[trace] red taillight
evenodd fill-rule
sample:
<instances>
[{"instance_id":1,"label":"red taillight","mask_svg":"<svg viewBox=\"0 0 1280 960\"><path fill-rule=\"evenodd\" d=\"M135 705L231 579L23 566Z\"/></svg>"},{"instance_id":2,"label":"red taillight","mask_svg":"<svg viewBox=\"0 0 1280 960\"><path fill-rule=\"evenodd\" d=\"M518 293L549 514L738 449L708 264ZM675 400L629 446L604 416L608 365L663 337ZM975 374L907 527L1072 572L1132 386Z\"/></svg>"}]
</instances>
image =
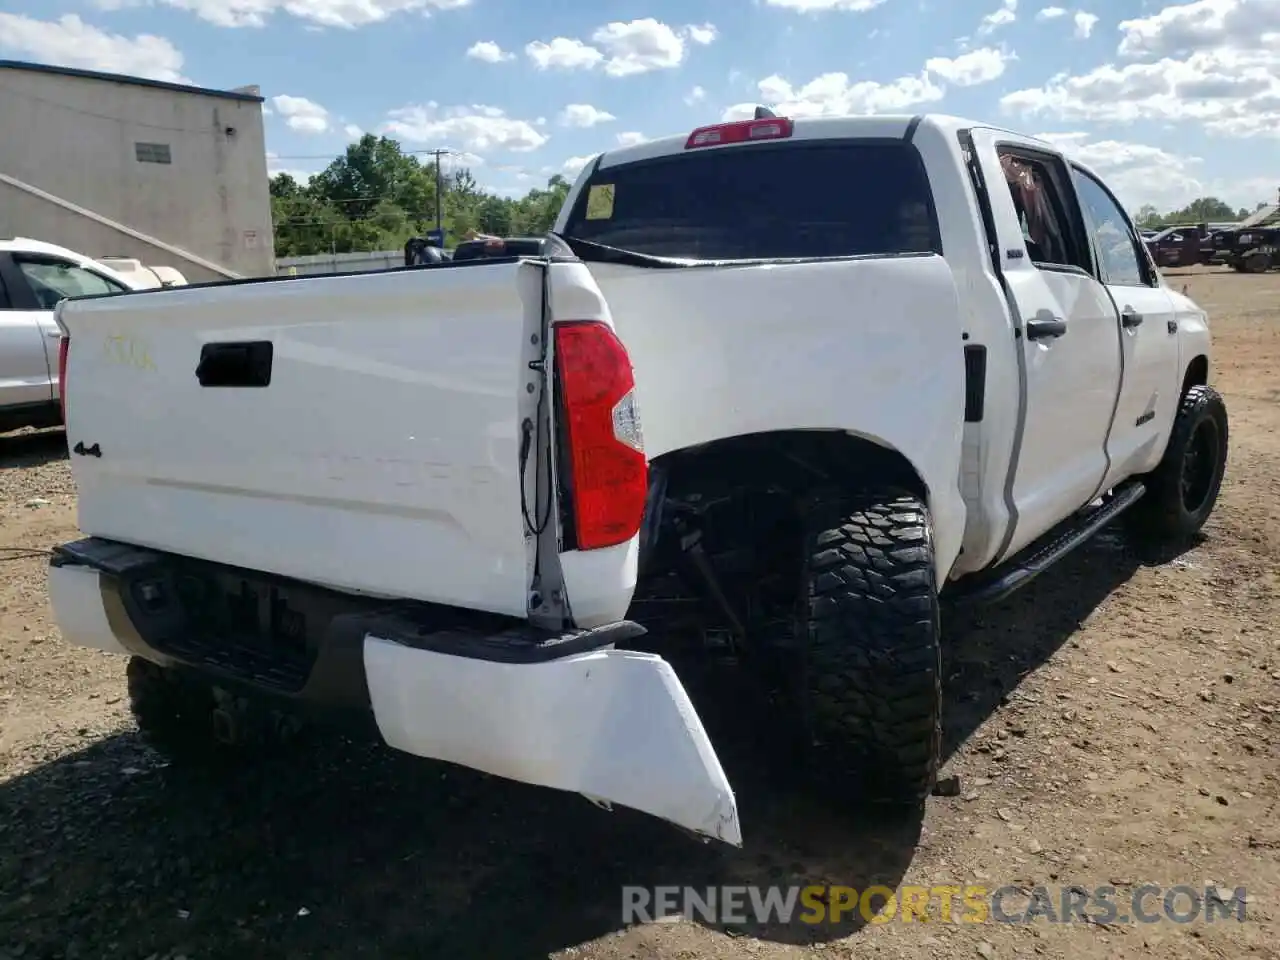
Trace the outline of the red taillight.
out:
<instances>
[{"instance_id":1,"label":"red taillight","mask_svg":"<svg viewBox=\"0 0 1280 960\"><path fill-rule=\"evenodd\" d=\"M647 464L635 401L633 371L628 354L610 327L598 321L568 321L555 325L555 351L565 417L576 540L579 549L594 549L623 543L635 536L641 527L647 492Z\"/></svg>"},{"instance_id":2,"label":"red taillight","mask_svg":"<svg viewBox=\"0 0 1280 960\"><path fill-rule=\"evenodd\" d=\"M794 128L792 119L775 117L707 126L696 129L689 137L686 143L686 149L708 146L762 140L786 138L792 135Z\"/></svg>"},{"instance_id":3,"label":"red taillight","mask_svg":"<svg viewBox=\"0 0 1280 960\"><path fill-rule=\"evenodd\" d=\"M67 388L66 378L70 339L68 335L62 335L59 340L58 361L58 382L61 414L65 424L66 418Z\"/></svg>"}]
</instances>

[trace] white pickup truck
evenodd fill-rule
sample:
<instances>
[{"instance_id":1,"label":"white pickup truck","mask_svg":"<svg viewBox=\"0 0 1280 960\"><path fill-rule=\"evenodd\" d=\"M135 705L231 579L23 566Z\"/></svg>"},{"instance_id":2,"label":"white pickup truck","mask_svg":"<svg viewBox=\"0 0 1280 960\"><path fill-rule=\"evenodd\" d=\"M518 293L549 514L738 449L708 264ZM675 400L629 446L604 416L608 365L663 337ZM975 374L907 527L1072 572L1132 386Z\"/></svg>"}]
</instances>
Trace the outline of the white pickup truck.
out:
<instances>
[{"instance_id":1,"label":"white pickup truck","mask_svg":"<svg viewBox=\"0 0 1280 960\"><path fill-rule=\"evenodd\" d=\"M1205 312L1163 283L1130 219L1098 176L1035 138L942 116L787 120L760 109L756 118L601 154L576 180L551 236L475 259L368 274L232 282L63 302L63 388L83 539L57 548L49 570L51 600L66 641L127 655L131 700L141 730L174 757L210 757L308 711L355 720L398 750L649 812L704 836L741 844L736 796L668 654L727 649L776 687L815 770L874 800L918 806L930 792L940 760L940 603L1001 598L1121 514L1138 537L1161 545L1194 537L1215 505L1227 457L1227 411L1209 381L1210 344Z\"/></svg>"}]
</instances>

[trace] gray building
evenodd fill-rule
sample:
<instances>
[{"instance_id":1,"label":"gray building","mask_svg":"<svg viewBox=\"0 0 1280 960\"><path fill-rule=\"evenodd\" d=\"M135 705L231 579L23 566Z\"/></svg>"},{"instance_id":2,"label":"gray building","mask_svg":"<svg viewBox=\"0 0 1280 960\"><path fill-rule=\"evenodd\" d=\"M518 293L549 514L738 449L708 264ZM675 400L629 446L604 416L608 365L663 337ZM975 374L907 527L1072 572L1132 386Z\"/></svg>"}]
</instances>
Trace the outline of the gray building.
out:
<instances>
[{"instance_id":1,"label":"gray building","mask_svg":"<svg viewBox=\"0 0 1280 960\"><path fill-rule=\"evenodd\" d=\"M0 236L22 236L66 246L92 258L118 256L176 268L191 282L274 274L274 250L261 95L256 87L219 91L118 75L0 60L0 217Z\"/></svg>"}]
</instances>

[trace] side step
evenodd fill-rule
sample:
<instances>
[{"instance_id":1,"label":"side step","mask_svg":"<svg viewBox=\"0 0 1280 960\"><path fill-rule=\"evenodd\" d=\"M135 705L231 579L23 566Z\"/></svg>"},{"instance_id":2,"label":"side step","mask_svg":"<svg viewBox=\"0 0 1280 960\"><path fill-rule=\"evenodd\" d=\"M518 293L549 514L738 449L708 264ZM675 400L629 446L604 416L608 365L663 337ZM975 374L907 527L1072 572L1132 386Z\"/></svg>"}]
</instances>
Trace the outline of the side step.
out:
<instances>
[{"instance_id":1,"label":"side step","mask_svg":"<svg viewBox=\"0 0 1280 960\"><path fill-rule=\"evenodd\" d=\"M1038 542L1031 544L1018 555L988 573L980 573L959 582L944 592L943 598L960 606L971 607L1000 601L1028 583L1100 531L1141 498L1147 491L1142 481L1132 481L1115 489L1102 504L1067 521Z\"/></svg>"}]
</instances>

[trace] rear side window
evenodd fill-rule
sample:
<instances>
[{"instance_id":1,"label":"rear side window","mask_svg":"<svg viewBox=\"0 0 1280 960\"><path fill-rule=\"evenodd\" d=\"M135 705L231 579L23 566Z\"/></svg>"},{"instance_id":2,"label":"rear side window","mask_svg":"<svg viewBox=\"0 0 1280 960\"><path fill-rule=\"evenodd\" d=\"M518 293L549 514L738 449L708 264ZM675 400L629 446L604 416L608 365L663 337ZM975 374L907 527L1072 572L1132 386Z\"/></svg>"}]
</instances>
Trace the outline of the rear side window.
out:
<instances>
[{"instance_id":1,"label":"rear side window","mask_svg":"<svg viewBox=\"0 0 1280 960\"><path fill-rule=\"evenodd\" d=\"M841 140L747 145L708 149L597 170L579 196L566 227L567 236L650 255L699 259L812 258L942 252L932 197L921 158L913 146L903 141Z\"/></svg>"},{"instance_id":2,"label":"rear side window","mask_svg":"<svg viewBox=\"0 0 1280 960\"><path fill-rule=\"evenodd\" d=\"M42 308L51 309L62 299L82 296L124 292L128 289L92 271L64 261L48 259L28 259L15 257L15 262Z\"/></svg>"}]
</instances>

